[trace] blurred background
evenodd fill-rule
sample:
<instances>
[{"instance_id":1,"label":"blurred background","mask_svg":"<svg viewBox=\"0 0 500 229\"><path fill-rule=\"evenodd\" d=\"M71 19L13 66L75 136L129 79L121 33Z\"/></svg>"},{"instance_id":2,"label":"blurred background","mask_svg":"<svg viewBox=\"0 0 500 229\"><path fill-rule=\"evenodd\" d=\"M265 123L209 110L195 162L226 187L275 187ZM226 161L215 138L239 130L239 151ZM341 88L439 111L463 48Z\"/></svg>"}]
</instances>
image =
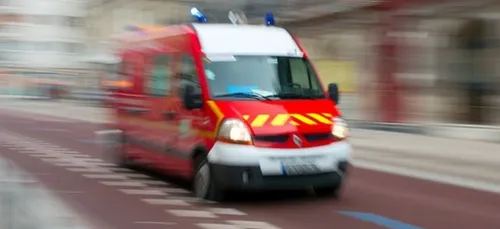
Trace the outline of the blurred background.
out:
<instances>
[{"instance_id":1,"label":"blurred background","mask_svg":"<svg viewBox=\"0 0 500 229\"><path fill-rule=\"evenodd\" d=\"M498 23L500 4L495 1L482 0L474 1L452 0L441 1L429 0L388 0L382 1L360 0L311 0L307 1L289 0L164 0L1 0L0 5L0 63L1 67L0 92L3 97L26 98L56 98L98 101L104 99L106 87L116 78L115 72L117 59L113 52L119 47L116 38L125 35L127 26L134 25L164 25L190 22L189 8L195 6L203 10L211 22L229 23L227 16L228 10L240 10L245 12L251 23L262 24L265 13L269 10L275 14L277 23L298 35L309 54L324 82L338 82L343 92L342 107L348 119L359 121L418 124L457 124L494 125L499 123L497 83L500 76L499 70L496 66L500 28Z\"/></svg>"},{"instance_id":2,"label":"blurred background","mask_svg":"<svg viewBox=\"0 0 500 229\"><path fill-rule=\"evenodd\" d=\"M167 25L191 22L190 7L196 7L203 11L210 23L229 23L228 11L243 11L251 24L263 24L266 12L273 12L277 24L297 35L315 66L324 84L338 83L341 91L340 108L353 130L350 140L355 150L354 157L359 167L398 174L386 167L393 165L419 172L433 171L437 174L452 174L456 177L488 182L497 186L483 189L500 193L499 146L500 132L500 2L495 0L214 0L0 0L0 118L0 145L5 162L0 161L0 211L4 217L0 222L0 228L33 228L37 222L26 220L46 212L54 212L49 221L58 221L58 228L83 228L71 216L54 214L68 211L56 201L50 204L55 210L38 209L36 199L50 199L30 174L46 183L52 179L52 189L63 183L83 191L89 199L77 204L107 223L119 225L128 216L122 212L139 215L156 211L147 208L123 211L122 205L97 206L111 195L81 180L75 179L76 175L45 167L20 156L19 151L35 138L45 140L33 143L32 154L39 154L45 141L66 147L99 158L101 142L94 140L94 134L109 120L104 105L108 97L108 91L121 83L116 71L119 61L115 53L120 47L119 38L129 35L129 26ZM456 188L442 187L365 171L356 168L350 201L364 211L374 206L399 212L405 205L413 217L438 216L449 221L447 225L432 228L469 228L465 222L486 223L473 225L478 228L500 228L493 223L472 213L491 212L491 219L498 219L500 199L484 193L464 194ZM449 207L449 212L454 212L456 206L476 206L472 201L490 204L481 211L469 210L468 218L455 212L447 216L440 210ZM291 217L263 205L255 210L286 218L309 214L297 214ZM60 147L46 148L47 157L61 158ZM6 134L7 130L33 137L23 142ZM130 206L137 204L119 195L112 202ZM331 204L321 210L313 209L325 219L330 218ZM415 218L425 226L437 222L429 218ZM6 159L22 165L27 172L12 172L20 169ZM86 123L60 121L69 117ZM445 207L436 204L446 198L456 198L452 201L443 201ZM23 214L29 217L12 217L16 214ZM121 228L139 228L131 224ZM406 176L418 172L398 173ZM421 179L433 180L434 176L428 176ZM400 133L417 133L421 135L405 135ZM39 172L47 170L52 177ZM46 228L57 228L47 222ZM393 202L401 205L385 207ZM476 188L482 186L474 183L471 187ZM94 209L103 209L97 215ZM301 207L298 211L311 211ZM479 141L462 141L455 138Z\"/></svg>"}]
</instances>

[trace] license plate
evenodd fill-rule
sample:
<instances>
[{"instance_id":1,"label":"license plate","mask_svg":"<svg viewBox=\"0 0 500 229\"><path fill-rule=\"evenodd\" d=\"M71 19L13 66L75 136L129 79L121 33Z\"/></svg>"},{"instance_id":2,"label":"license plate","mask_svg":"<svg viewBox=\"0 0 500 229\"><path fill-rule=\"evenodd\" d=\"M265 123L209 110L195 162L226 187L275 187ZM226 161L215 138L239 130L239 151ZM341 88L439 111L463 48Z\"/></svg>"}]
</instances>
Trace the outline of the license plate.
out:
<instances>
[{"instance_id":1,"label":"license plate","mask_svg":"<svg viewBox=\"0 0 500 229\"><path fill-rule=\"evenodd\" d=\"M314 164L291 164L293 165L282 164L282 168L284 175L295 175L312 174L319 173L322 171Z\"/></svg>"}]
</instances>

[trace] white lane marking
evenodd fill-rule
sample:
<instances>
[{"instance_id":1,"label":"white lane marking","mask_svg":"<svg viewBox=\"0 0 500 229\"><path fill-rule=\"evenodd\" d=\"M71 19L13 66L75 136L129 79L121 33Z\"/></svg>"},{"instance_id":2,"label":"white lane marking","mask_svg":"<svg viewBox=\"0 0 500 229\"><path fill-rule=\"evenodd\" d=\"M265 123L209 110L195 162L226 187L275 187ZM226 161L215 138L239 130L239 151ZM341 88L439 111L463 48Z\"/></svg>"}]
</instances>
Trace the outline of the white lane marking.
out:
<instances>
[{"instance_id":1,"label":"white lane marking","mask_svg":"<svg viewBox=\"0 0 500 229\"><path fill-rule=\"evenodd\" d=\"M109 169L105 168L94 167L92 168L86 167L82 167L78 168L65 168L68 170L73 172L82 173L112 173L114 172Z\"/></svg>"},{"instance_id":2,"label":"white lane marking","mask_svg":"<svg viewBox=\"0 0 500 229\"><path fill-rule=\"evenodd\" d=\"M152 180L141 180L142 183L149 185L169 185L169 183L163 182L164 181Z\"/></svg>"},{"instance_id":3,"label":"white lane marking","mask_svg":"<svg viewBox=\"0 0 500 229\"><path fill-rule=\"evenodd\" d=\"M168 193L189 193L191 192L181 188L159 188L156 190L160 190Z\"/></svg>"},{"instance_id":4,"label":"white lane marking","mask_svg":"<svg viewBox=\"0 0 500 229\"><path fill-rule=\"evenodd\" d=\"M152 177L142 174L126 173L120 173L120 174L130 178L142 179L146 179L149 178L149 179Z\"/></svg>"},{"instance_id":5,"label":"white lane marking","mask_svg":"<svg viewBox=\"0 0 500 229\"><path fill-rule=\"evenodd\" d=\"M191 217L196 218L194 217L201 218L218 218L218 216L212 213L207 211L197 210L166 210L166 212L178 217Z\"/></svg>"},{"instance_id":6,"label":"white lane marking","mask_svg":"<svg viewBox=\"0 0 500 229\"><path fill-rule=\"evenodd\" d=\"M161 225L177 225L177 223L173 222L161 222L145 221L137 221L133 223L136 224L146 224Z\"/></svg>"},{"instance_id":7,"label":"white lane marking","mask_svg":"<svg viewBox=\"0 0 500 229\"><path fill-rule=\"evenodd\" d=\"M117 172L123 172L134 173L136 172L130 169L115 167L107 167L107 169Z\"/></svg>"},{"instance_id":8,"label":"white lane marking","mask_svg":"<svg viewBox=\"0 0 500 229\"><path fill-rule=\"evenodd\" d=\"M102 130L98 131L93 132L97 135L113 134L119 134L123 131L117 130Z\"/></svg>"},{"instance_id":9,"label":"white lane marking","mask_svg":"<svg viewBox=\"0 0 500 229\"><path fill-rule=\"evenodd\" d=\"M29 155L33 157L44 158L54 158L54 156L45 154L43 154L37 153L39 154L35 154Z\"/></svg>"},{"instance_id":10,"label":"white lane marking","mask_svg":"<svg viewBox=\"0 0 500 229\"><path fill-rule=\"evenodd\" d=\"M109 186L117 186L134 187L147 187L147 185L140 182L128 181L100 181L100 183Z\"/></svg>"},{"instance_id":11,"label":"white lane marking","mask_svg":"<svg viewBox=\"0 0 500 229\"><path fill-rule=\"evenodd\" d=\"M69 194L81 194L85 192L81 191L75 191L59 190L49 190L49 191L58 193Z\"/></svg>"},{"instance_id":12,"label":"white lane marking","mask_svg":"<svg viewBox=\"0 0 500 229\"><path fill-rule=\"evenodd\" d=\"M222 215L247 215L247 214L238 210L231 208L209 208L205 210L207 210L215 214Z\"/></svg>"},{"instance_id":13,"label":"white lane marking","mask_svg":"<svg viewBox=\"0 0 500 229\"><path fill-rule=\"evenodd\" d=\"M56 166L65 167L81 167L79 168L91 167L98 168L99 166L100 165L96 165L87 163L76 163L73 162L69 163L50 163Z\"/></svg>"},{"instance_id":14,"label":"white lane marking","mask_svg":"<svg viewBox=\"0 0 500 229\"><path fill-rule=\"evenodd\" d=\"M184 196L176 196L175 198L179 200L182 200L190 203L201 204L215 204L219 202L213 201L212 201L201 199L196 197Z\"/></svg>"},{"instance_id":15,"label":"white lane marking","mask_svg":"<svg viewBox=\"0 0 500 229\"><path fill-rule=\"evenodd\" d=\"M11 146L11 150L12 149L18 152L18 153L29 154L39 154L41 153L33 150L25 149L20 149L12 148Z\"/></svg>"},{"instance_id":16,"label":"white lane marking","mask_svg":"<svg viewBox=\"0 0 500 229\"><path fill-rule=\"evenodd\" d=\"M167 205L184 206L189 206L190 204L182 200L172 199L143 199L141 200L149 204L156 205Z\"/></svg>"},{"instance_id":17,"label":"white lane marking","mask_svg":"<svg viewBox=\"0 0 500 229\"><path fill-rule=\"evenodd\" d=\"M144 195L161 196L167 196L168 194L159 190L140 189L139 189L120 189L119 191L129 195Z\"/></svg>"},{"instance_id":18,"label":"white lane marking","mask_svg":"<svg viewBox=\"0 0 500 229\"><path fill-rule=\"evenodd\" d=\"M198 223L197 226L203 229L246 229L235 225L221 224L203 223Z\"/></svg>"},{"instance_id":19,"label":"white lane marking","mask_svg":"<svg viewBox=\"0 0 500 229\"><path fill-rule=\"evenodd\" d=\"M280 229L280 228L269 223L260 221L251 221L233 220L229 220L225 222L227 222L231 224L239 226L240 228L251 229Z\"/></svg>"},{"instance_id":20,"label":"white lane marking","mask_svg":"<svg viewBox=\"0 0 500 229\"><path fill-rule=\"evenodd\" d=\"M51 163L67 163L86 164L90 164L94 165L99 163L103 161L100 159L93 159L68 157L55 157L57 158L40 159L43 161Z\"/></svg>"},{"instance_id":21,"label":"white lane marking","mask_svg":"<svg viewBox=\"0 0 500 229\"><path fill-rule=\"evenodd\" d=\"M130 179L126 176L125 176L117 174L83 174L81 175L87 178L100 179L104 179L121 180L125 180Z\"/></svg>"}]
</instances>

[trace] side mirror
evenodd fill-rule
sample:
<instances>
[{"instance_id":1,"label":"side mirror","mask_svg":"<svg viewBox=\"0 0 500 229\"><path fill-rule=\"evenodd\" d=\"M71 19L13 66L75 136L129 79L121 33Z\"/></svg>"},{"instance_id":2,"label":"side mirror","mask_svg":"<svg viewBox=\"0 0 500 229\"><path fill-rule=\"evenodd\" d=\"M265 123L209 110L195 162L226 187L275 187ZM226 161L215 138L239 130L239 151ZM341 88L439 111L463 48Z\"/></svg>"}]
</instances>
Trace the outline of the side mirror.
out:
<instances>
[{"instance_id":1,"label":"side mirror","mask_svg":"<svg viewBox=\"0 0 500 229\"><path fill-rule=\"evenodd\" d=\"M339 104L339 92L338 85L335 83L330 83L328 86L328 92L330 99L334 101L336 103L334 104Z\"/></svg>"},{"instance_id":2,"label":"side mirror","mask_svg":"<svg viewBox=\"0 0 500 229\"><path fill-rule=\"evenodd\" d=\"M203 103L202 101L201 94L197 94L195 91L195 88L191 85L186 85L184 89L183 98L184 107L189 110L202 108Z\"/></svg>"}]
</instances>

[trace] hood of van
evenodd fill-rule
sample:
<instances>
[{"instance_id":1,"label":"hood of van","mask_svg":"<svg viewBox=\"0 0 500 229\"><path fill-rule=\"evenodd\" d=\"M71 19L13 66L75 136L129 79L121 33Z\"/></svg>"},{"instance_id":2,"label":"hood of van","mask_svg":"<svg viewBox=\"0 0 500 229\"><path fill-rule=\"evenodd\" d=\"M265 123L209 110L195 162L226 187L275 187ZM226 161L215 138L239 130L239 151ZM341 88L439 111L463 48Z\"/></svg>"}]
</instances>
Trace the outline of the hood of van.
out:
<instances>
[{"instance_id":1,"label":"hood of van","mask_svg":"<svg viewBox=\"0 0 500 229\"><path fill-rule=\"evenodd\" d=\"M332 124L331 119L340 115L340 113L332 101L324 99L325 100L285 100L263 101L214 101L226 118L236 118L244 120L251 128L251 132L256 135L269 135L287 133L318 133L331 131Z\"/></svg>"}]
</instances>

